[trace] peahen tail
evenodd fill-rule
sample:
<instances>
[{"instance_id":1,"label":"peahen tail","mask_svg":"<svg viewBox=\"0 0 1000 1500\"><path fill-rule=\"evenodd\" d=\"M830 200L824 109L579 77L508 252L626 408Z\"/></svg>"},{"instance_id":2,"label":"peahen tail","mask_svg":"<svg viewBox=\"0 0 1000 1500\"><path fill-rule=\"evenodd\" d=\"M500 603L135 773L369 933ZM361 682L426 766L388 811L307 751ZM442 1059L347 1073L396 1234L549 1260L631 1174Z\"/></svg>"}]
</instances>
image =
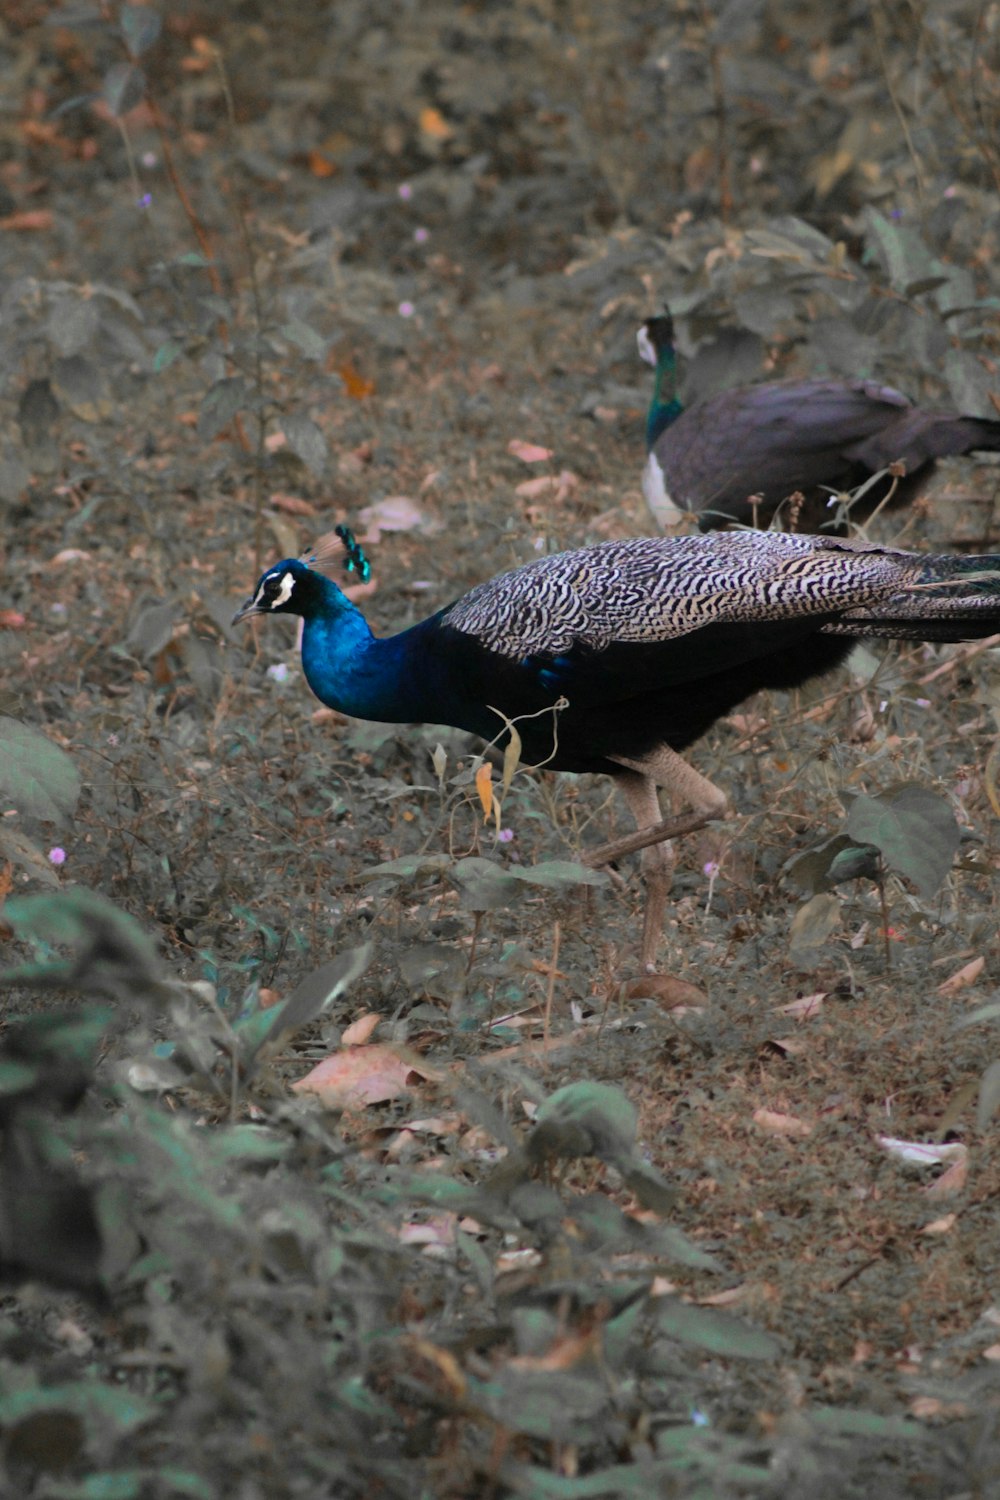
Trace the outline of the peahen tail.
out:
<instances>
[{"instance_id":1,"label":"peahen tail","mask_svg":"<svg viewBox=\"0 0 1000 1500\"><path fill-rule=\"evenodd\" d=\"M963 556L945 555L921 557L901 555L900 589L866 607L851 610L825 629L834 633L946 642L957 642L983 638L1000 632L1000 553Z\"/></svg>"}]
</instances>

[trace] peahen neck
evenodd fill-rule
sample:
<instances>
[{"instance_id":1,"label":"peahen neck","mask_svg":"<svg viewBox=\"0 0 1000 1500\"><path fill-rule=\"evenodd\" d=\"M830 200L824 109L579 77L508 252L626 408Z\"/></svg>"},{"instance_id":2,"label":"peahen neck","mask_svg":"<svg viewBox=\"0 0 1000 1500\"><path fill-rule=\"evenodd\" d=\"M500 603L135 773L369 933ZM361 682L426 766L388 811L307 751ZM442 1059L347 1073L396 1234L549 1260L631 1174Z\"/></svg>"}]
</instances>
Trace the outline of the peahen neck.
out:
<instances>
[{"instance_id":1,"label":"peahen neck","mask_svg":"<svg viewBox=\"0 0 1000 1500\"><path fill-rule=\"evenodd\" d=\"M303 612L302 663L309 686L323 703L353 717L392 723L417 721L433 716L428 699L426 676L419 670L419 651L413 651L413 630L385 638L375 637L362 614L330 579L313 573L310 596Z\"/></svg>"},{"instance_id":2,"label":"peahen neck","mask_svg":"<svg viewBox=\"0 0 1000 1500\"><path fill-rule=\"evenodd\" d=\"M672 343L668 342L661 345L657 350L653 393L647 416L646 435L647 448L651 449L662 432L682 414L683 407L677 391L678 379L676 352Z\"/></svg>"}]
</instances>

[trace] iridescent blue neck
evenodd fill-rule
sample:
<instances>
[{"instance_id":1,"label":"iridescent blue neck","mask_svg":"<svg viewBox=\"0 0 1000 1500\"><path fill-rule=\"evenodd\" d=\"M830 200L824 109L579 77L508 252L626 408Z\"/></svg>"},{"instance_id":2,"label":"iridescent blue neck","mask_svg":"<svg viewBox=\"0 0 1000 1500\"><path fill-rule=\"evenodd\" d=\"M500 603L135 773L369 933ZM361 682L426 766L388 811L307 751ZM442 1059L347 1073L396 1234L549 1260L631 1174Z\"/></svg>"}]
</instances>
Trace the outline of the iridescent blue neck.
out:
<instances>
[{"instance_id":1,"label":"iridescent blue neck","mask_svg":"<svg viewBox=\"0 0 1000 1500\"><path fill-rule=\"evenodd\" d=\"M683 407L677 392L677 367L675 350L672 344L667 344L658 349L653 394L647 415L646 434L647 449L651 449L662 432L682 414Z\"/></svg>"},{"instance_id":2,"label":"iridescent blue neck","mask_svg":"<svg viewBox=\"0 0 1000 1500\"><path fill-rule=\"evenodd\" d=\"M315 575L315 595L303 617L302 664L309 687L323 703L355 718L394 723L415 721L428 717L427 673L420 670L420 650L413 638L421 627L385 638L375 638L363 615L331 580Z\"/></svg>"}]
</instances>

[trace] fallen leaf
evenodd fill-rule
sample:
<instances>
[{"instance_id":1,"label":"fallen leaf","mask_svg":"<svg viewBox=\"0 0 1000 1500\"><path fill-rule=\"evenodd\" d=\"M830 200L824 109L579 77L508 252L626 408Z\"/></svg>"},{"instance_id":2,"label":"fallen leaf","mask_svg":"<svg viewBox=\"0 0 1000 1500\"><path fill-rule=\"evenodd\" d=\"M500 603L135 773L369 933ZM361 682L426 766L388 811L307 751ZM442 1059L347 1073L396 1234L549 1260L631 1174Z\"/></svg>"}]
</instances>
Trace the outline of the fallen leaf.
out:
<instances>
[{"instance_id":1,"label":"fallen leaf","mask_svg":"<svg viewBox=\"0 0 1000 1500\"><path fill-rule=\"evenodd\" d=\"M73 548L68 548L60 551L51 560L52 566L68 564L72 562L89 562L92 558L92 553L81 549Z\"/></svg>"},{"instance_id":2,"label":"fallen leaf","mask_svg":"<svg viewBox=\"0 0 1000 1500\"><path fill-rule=\"evenodd\" d=\"M966 1184L968 1173L968 1159L966 1154L953 1162L934 1182L924 1189L925 1197L935 1201L951 1197L962 1191Z\"/></svg>"},{"instance_id":3,"label":"fallen leaf","mask_svg":"<svg viewBox=\"0 0 1000 1500\"><path fill-rule=\"evenodd\" d=\"M382 1018L379 1012L369 1012L364 1014L346 1028L342 1034L341 1043L342 1047L353 1047L362 1045L367 1042L378 1026Z\"/></svg>"},{"instance_id":4,"label":"fallen leaf","mask_svg":"<svg viewBox=\"0 0 1000 1500\"><path fill-rule=\"evenodd\" d=\"M378 542L382 531L401 532L429 528L426 514L409 496L398 495L386 498L357 512L359 521L366 527L369 541Z\"/></svg>"},{"instance_id":5,"label":"fallen leaf","mask_svg":"<svg viewBox=\"0 0 1000 1500\"><path fill-rule=\"evenodd\" d=\"M994 1362L1000 1360L1000 1342L988 1347L981 1352L983 1358Z\"/></svg>"},{"instance_id":6,"label":"fallen leaf","mask_svg":"<svg viewBox=\"0 0 1000 1500\"><path fill-rule=\"evenodd\" d=\"M517 439L511 439L508 444L508 452L525 463L534 463L551 459L554 451L532 443Z\"/></svg>"},{"instance_id":7,"label":"fallen leaf","mask_svg":"<svg viewBox=\"0 0 1000 1500\"><path fill-rule=\"evenodd\" d=\"M425 106L419 112L419 126L421 131L432 139L442 141L450 138L453 134L453 130L439 110L431 106Z\"/></svg>"},{"instance_id":8,"label":"fallen leaf","mask_svg":"<svg viewBox=\"0 0 1000 1500\"><path fill-rule=\"evenodd\" d=\"M925 1235L937 1235L949 1232L957 1220L957 1214L951 1213L933 1221L924 1226L920 1232Z\"/></svg>"},{"instance_id":9,"label":"fallen leaf","mask_svg":"<svg viewBox=\"0 0 1000 1500\"><path fill-rule=\"evenodd\" d=\"M26 622L26 618L23 613L12 609L0 610L0 629L9 629L18 630L24 628Z\"/></svg>"},{"instance_id":10,"label":"fallen leaf","mask_svg":"<svg viewBox=\"0 0 1000 1500\"><path fill-rule=\"evenodd\" d=\"M631 981L625 986L625 999L632 1000L648 998L653 999L664 1009L673 1009L681 1006L702 1007L707 1004L707 993L695 985L670 975L650 974Z\"/></svg>"},{"instance_id":11,"label":"fallen leaf","mask_svg":"<svg viewBox=\"0 0 1000 1500\"><path fill-rule=\"evenodd\" d=\"M269 503L277 509L289 514L310 517L314 517L318 514L316 508L308 501L298 496L278 493L269 496Z\"/></svg>"},{"instance_id":12,"label":"fallen leaf","mask_svg":"<svg viewBox=\"0 0 1000 1500\"><path fill-rule=\"evenodd\" d=\"M828 992L818 992L801 997L785 1005L778 1007L780 1013L789 1015L802 1022L818 1014L821 1009Z\"/></svg>"},{"instance_id":13,"label":"fallen leaf","mask_svg":"<svg viewBox=\"0 0 1000 1500\"><path fill-rule=\"evenodd\" d=\"M770 1038L767 1044L784 1054L790 1056L797 1056L807 1053L810 1049L810 1043L800 1038Z\"/></svg>"},{"instance_id":14,"label":"fallen leaf","mask_svg":"<svg viewBox=\"0 0 1000 1500\"><path fill-rule=\"evenodd\" d=\"M805 1121L790 1115L761 1108L755 1111L752 1118L757 1125L768 1132L785 1136L802 1138L811 1134L813 1127Z\"/></svg>"},{"instance_id":15,"label":"fallen leaf","mask_svg":"<svg viewBox=\"0 0 1000 1500\"><path fill-rule=\"evenodd\" d=\"M553 490L557 483L555 476L547 475L523 481L515 487L515 494L521 498L534 499Z\"/></svg>"},{"instance_id":16,"label":"fallen leaf","mask_svg":"<svg viewBox=\"0 0 1000 1500\"><path fill-rule=\"evenodd\" d=\"M985 963L985 957L980 955L966 963L947 979L938 986L937 993L943 996L955 995L963 989L973 984L979 977L983 970Z\"/></svg>"},{"instance_id":17,"label":"fallen leaf","mask_svg":"<svg viewBox=\"0 0 1000 1500\"><path fill-rule=\"evenodd\" d=\"M940 1165L964 1158L967 1154L967 1147L961 1142L943 1143L930 1143L907 1141L897 1138L878 1136L875 1140L890 1154L908 1163L918 1165Z\"/></svg>"},{"instance_id":18,"label":"fallen leaf","mask_svg":"<svg viewBox=\"0 0 1000 1500\"><path fill-rule=\"evenodd\" d=\"M348 362L332 364L332 371L338 375L343 383L345 393L351 400L363 400L374 394L376 388L374 380L364 377ZM366 457L370 461L371 454L370 449Z\"/></svg>"},{"instance_id":19,"label":"fallen leaf","mask_svg":"<svg viewBox=\"0 0 1000 1500\"><path fill-rule=\"evenodd\" d=\"M374 1044L369 1046L356 1046L330 1055L292 1086L295 1091L316 1094L328 1108L344 1108L386 1102L403 1094L418 1080L434 1077L436 1072L415 1056L386 1044Z\"/></svg>"},{"instance_id":20,"label":"fallen leaf","mask_svg":"<svg viewBox=\"0 0 1000 1500\"><path fill-rule=\"evenodd\" d=\"M16 232L31 232L51 230L54 221L52 212L47 209L40 209L17 212L0 219L0 230L10 230Z\"/></svg>"}]
</instances>

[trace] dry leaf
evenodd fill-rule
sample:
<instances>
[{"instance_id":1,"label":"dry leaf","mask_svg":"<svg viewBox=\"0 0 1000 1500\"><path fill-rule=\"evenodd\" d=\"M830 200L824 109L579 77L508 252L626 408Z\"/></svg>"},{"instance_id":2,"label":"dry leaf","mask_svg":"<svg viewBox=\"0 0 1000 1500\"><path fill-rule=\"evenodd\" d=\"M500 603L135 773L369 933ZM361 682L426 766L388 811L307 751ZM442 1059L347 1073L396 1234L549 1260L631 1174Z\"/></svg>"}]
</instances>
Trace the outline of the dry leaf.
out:
<instances>
[{"instance_id":1,"label":"dry leaf","mask_svg":"<svg viewBox=\"0 0 1000 1500\"><path fill-rule=\"evenodd\" d=\"M800 1038L770 1038L768 1044L783 1054L790 1056L797 1056L807 1053L810 1049L810 1043Z\"/></svg>"},{"instance_id":2,"label":"dry leaf","mask_svg":"<svg viewBox=\"0 0 1000 1500\"><path fill-rule=\"evenodd\" d=\"M342 1047L353 1047L362 1045L367 1042L376 1029L382 1018L379 1012L369 1012L364 1014L346 1028L342 1034L341 1043Z\"/></svg>"},{"instance_id":3,"label":"dry leaf","mask_svg":"<svg viewBox=\"0 0 1000 1500\"><path fill-rule=\"evenodd\" d=\"M425 512L409 496L398 495L388 497L359 511L358 519L367 529L369 540L376 543L382 531L403 532L417 529L430 530Z\"/></svg>"},{"instance_id":4,"label":"dry leaf","mask_svg":"<svg viewBox=\"0 0 1000 1500\"><path fill-rule=\"evenodd\" d=\"M511 439L508 444L508 452L525 463L534 463L552 459L553 451L535 444L518 439Z\"/></svg>"},{"instance_id":5,"label":"dry leaf","mask_svg":"<svg viewBox=\"0 0 1000 1500\"><path fill-rule=\"evenodd\" d=\"M967 1156L967 1147L961 1142L941 1143L931 1143L908 1141L897 1138L878 1136L876 1141L891 1154L908 1163L921 1166L938 1165L959 1160Z\"/></svg>"},{"instance_id":6,"label":"dry leaf","mask_svg":"<svg viewBox=\"0 0 1000 1500\"><path fill-rule=\"evenodd\" d=\"M17 212L0 219L0 230L8 230L19 232L50 231L55 221L52 212L47 209L39 209Z\"/></svg>"},{"instance_id":7,"label":"dry leaf","mask_svg":"<svg viewBox=\"0 0 1000 1500\"><path fill-rule=\"evenodd\" d=\"M420 110L419 117L419 126L421 131L432 139L442 141L450 138L453 134L453 130L439 110L429 105Z\"/></svg>"},{"instance_id":8,"label":"dry leaf","mask_svg":"<svg viewBox=\"0 0 1000 1500\"><path fill-rule=\"evenodd\" d=\"M269 503L279 510L289 514L310 517L314 517L318 514L316 508L309 502L303 498L294 495L277 493L269 496Z\"/></svg>"},{"instance_id":9,"label":"dry leaf","mask_svg":"<svg viewBox=\"0 0 1000 1500\"><path fill-rule=\"evenodd\" d=\"M955 1161L932 1183L924 1189L925 1197L935 1201L953 1196L962 1191L966 1184L968 1173L968 1158L966 1153Z\"/></svg>"},{"instance_id":10,"label":"dry leaf","mask_svg":"<svg viewBox=\"0 0 1000 1500\"><path fill-rule=\"evenodd\" d=\"M629 981L625 988L625 999L632 1000L645 998L654 999L663 1009L673 1009L680 1006L701 1007L707 1005L707 993L695 985L670 975L651 974Z\"/></svg>"},{"instance_id":11,"label":"dry leaf","mask_svg":"<svg viewBox=\"0 0 1000 1500\"><path fill-rule=\"evenodd\" d=\"M556 477L550 475L546 475L523 481L515 487L515 494L521 498L534 499L554 489L557 483Z\"/></svg>"},{"instance_id":12,"label":"dry leaf","mask_svg":"<svg viewBox=\"0 0 1000 1500\"><path fill-rule=\"evenodd\" d=\"M950 1213L925 1225L920 1232L925 1235L939 1235L949 1232L958 1219L956 1214Z\"/></svg>"},{"instance_id":13,"label":"dry leaf","mask_svg":"<svg viewBox=\"0 0 1000 1500\"><path fill-rule=\"evenodd\" d=\"M488 762L483 762L476 772L475 781L476 788L484 813L484 818L488 821L492 811L494 798L492 790L491 767Z\"/></svg>"},{"instance_id":14,"label":"dry leaf","mask_svg":"<svg viewBox=\"0 0 1000 1500\"><path fill-rule=\"evenodd\" d=\"M304 1077L292 1085L294 1091L316 1094L328 1108L358 1107L368 1104L385 1102L401 1095L417 1080L434 1076L434 1072L415 1056L387 1044L374 1044L369 1046L356 1046L333 1054L322 1061Z\"/></svg>"},{"instance_id":15,"label":"dry leaf","mask_svg":"<svg viewBox=\"0 0 1000 1500\"><path fill-rule=\"evenodd\" d=\"M800 1138L810 1135L813 1128L810 1124L794 1116L765 1109L757 1109L753 1115L753 1120L759 1126L770 1133Z\"/></svg>"},{"instance_id":16,"label":"dry leaf","mask_svg":"<svg viewBox=\"0 0 1000 1500\"><path fill-rule=\"evenodd\" d=\"M973 984L979 977L983 970L985 963L985 957L980 955L966 963L947 979L938 986L937 993L943 996L955 995L963 989Z\"/></svg>"},{"instance_id":17,"label":"dry leaf","mask_svg":"<svg viewBox=\"0 0 1000 1500\"><path fill-rule=\"evenodd\" d=\"M6 629L19 630L24 628L26 621L26 617L19 611L12 609L0 610L0 629Z\"/></svg>"},{"instance_id":18,"label":"dry leaf","mask_svg":"<svg viewBox=\"0 0 1000 1500\"><path fill-rule=\"evenodd\" d=\"M780 1013L789 1015L801 1022L811 1018L819 1013L828 992L818 992L801 997L785 1005L778 1007Z\"/></svg>"}]
</instances>

